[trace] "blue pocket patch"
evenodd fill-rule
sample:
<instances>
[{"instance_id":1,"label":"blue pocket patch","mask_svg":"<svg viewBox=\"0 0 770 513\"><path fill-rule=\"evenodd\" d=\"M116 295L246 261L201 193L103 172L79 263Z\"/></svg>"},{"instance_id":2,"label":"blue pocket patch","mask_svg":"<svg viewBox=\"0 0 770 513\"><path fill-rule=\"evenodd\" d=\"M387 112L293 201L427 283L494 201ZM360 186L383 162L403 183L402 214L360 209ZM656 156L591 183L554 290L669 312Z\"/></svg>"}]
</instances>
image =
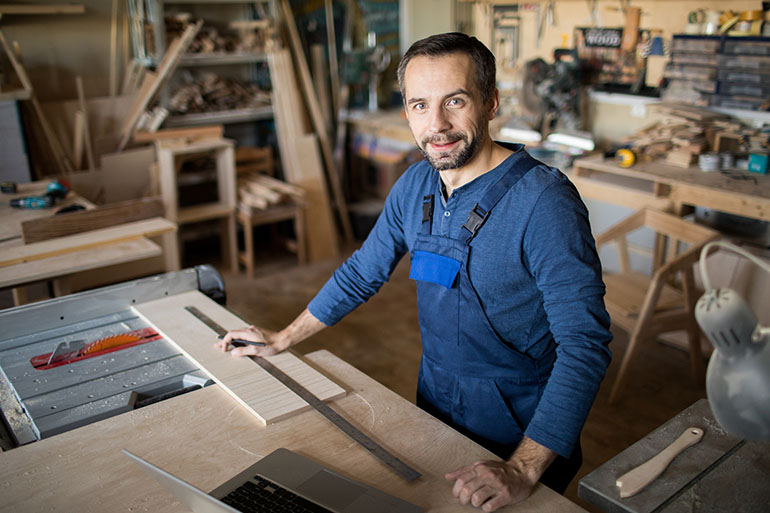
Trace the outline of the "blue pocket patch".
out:
<instances>
[{"instance_id":1,"label":"blue pocket patch","mask_svg":"<svg viewBox=\"0 0 770 513\"><path fill-rule=\"evenodd\" d=\"M410 279L425 281L435 283L443 286L448 289L452 288L459 271L461 263L453 258L425 251L416 250L412 259L410 274Z\"/></svg>"}]
</instances>

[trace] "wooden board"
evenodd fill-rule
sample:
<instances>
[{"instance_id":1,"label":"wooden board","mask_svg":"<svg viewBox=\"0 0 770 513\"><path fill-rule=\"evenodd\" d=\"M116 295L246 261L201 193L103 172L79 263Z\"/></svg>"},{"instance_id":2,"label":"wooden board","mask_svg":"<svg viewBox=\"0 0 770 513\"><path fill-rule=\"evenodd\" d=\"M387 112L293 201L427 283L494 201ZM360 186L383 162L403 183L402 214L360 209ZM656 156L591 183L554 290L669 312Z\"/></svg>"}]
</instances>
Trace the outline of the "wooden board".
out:
<instances>
[{"instance_id":1,"label":"wooden board","mask_svg":"<svg viewBox=\"0 0 770 513\"><path fill-rule=\"evenodd\" d=\"M144 199L134 200L98 207L94 209L76 212L26 221L22 223L22 235L25 243L29 244L55 238L113 226L130 222L156 217L164 217L164 207L159 198L146 198Z\"/></svg>"},{"instance_id":2,"label":"wooden board","mask_svg":"<svg viewBox=\"0 0 770 513\"><path fill-rule=\"evenodd\" d=\"M103 199L105 204L108 204L136 199L151 194L153 187L150 171L150 167L156 162L156 155L154 146L146 146L117 153L103 154L101 158L101 166L100 170L104 193Z\"/></svg>"},{"instance_id":3,"label":"wooden board","mask_svg":"<svg viewBox=\"0 0 770 513\"><path fill-rule=\"evenodd\" d=\"M134 306L132 309L199 366L227 392L265 424L270 424L310 408L307 403L270 375L255 362L247 358L236 358L215 348L216 334L201 321L185 310L185 306L195 306L219 325L226 329L240 328L248 324L198 291L192 291ZM345 396L345 390L293 354L286 352L266 358L322 400L332 400Z\"/></svg>"},{"instance_id":4,"label":"wooden board","mask_svg":"<svg viewBox=\"0 0 770 513\"><path fill-rule=\"evenodd\" d=\"M155 243L145 238L138 238L92 248L66 253L9 266L0 267L0 288L19 285L53 278L57 278L74 273L155 257L162 254L162 249Z\"/></svg>"},{"instance_id":5,"label":"wooden board","mask_svg":"<svg viewBox=\"0 0 770 513\"><path fill-rule=\"evenodd\" d=\"M141 131L137 131L132 139L136 142L154 142L158 140L171 139L189 139L212 138L219 139L223 137L224 133L224 129L223 125L209 125L205 126L180 128L172 129L164 129L153 132Z\"/></svg>"},{"instance_id":6,"label":"wooden board","mask_svg":"<svg viewBox=\"0 0 770 513\"><path fill-rule=\"evenodd\" d=\"M176 230L176 224L162 218L145 220L68 236L31 244L17 246L5 249L0 257L0 267L36 260L122 241L158 235Z\"/></svg>"}]
</instances>

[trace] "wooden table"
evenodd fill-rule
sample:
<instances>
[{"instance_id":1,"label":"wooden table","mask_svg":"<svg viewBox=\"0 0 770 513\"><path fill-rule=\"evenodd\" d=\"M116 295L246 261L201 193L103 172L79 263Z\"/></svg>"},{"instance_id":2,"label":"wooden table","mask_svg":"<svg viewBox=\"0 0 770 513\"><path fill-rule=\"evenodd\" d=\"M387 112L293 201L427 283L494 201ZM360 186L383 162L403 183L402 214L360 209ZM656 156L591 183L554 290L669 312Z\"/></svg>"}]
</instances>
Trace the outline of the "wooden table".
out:
<instances>
[{"instance_id":1,"label":"wooden table","mask_svg":"<svg viewBox=\"0 0 770 513\"><path fill-rule=\"evenodd\" d=\"M571 177L583 196L636 209L646 206L653 206L681 212L684 205L701 206L728 213L766 221L770 221L770 176L736 170L726 174L719 172L703 172L698 167L681 168L668 165L662 161L640 162L629 168L621 168L612 160L606 160L600 155L575 160Z\"/></svg>"},{"instance_id":2,"label":"wooden table","mask_svg":"<svg viewBox=\"0 0 770 513\"><path fill-rule=\"evenodd\" d=\"M701 399L665 424L584 477L579 484L578 495L607 513L685 513L752 512L767 511L770 504L770 442L746 442L731 436L722 429L714 418L707 400ZM619 498L619 490L615 485L616 478L646 461L665 448L689 427L699 427L705 432L701 441L679 454L659 477L636 495L623 499Z\"/></svg>"},{"instance_id":3,"label":"wooden table","mask_svg":"<svg viewBox=\"0 0 770 513\"><path fill-rule=\"evenodd\" d=\"M211 490L276 448L285 447L325 464L337 472L417 504L431 512L480 511L471 507L461 507L451 493L451 485L443 477L444 473L481 458L493 458L490 453L325 350L317 351L305 357L317 368L349 391L345 397L330 403L337 411L423 474L416 482L408 483L315 412L311 410L266 427L215 385L0 454L0 511L142 511L175 512L185 510L169 493L131 462L119 450L125 448L204 490ZM581 512L582 508L541 485L526 502L499 511L536 512Z\"/></svg>"}]
</instances>

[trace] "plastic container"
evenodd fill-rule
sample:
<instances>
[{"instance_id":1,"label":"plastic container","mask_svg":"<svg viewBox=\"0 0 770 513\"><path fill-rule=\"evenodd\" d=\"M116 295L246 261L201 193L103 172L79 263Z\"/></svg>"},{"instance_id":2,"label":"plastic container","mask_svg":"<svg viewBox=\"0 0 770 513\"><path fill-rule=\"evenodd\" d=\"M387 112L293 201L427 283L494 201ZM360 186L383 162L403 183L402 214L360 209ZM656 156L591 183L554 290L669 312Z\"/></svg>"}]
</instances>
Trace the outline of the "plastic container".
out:
<instances>
[{"instance_id":1,"label":"plastic container","mask_svg":"<svg viewBox=\"0 0 770 513\"><path fill-rule=\"evenodd\" d=\"M763 84L751 84L743 82L719 82L718 88L717 90L719 94L728 95L748 96L760 98L770 98L770 82L766 82Z\"/></svg>"},{"instance_id":2,"label":"plastic container","mask_svg":"<svg viewBox=\"0 0 770 513\"><path fill-rule=\"evenodd\" d=\"M729 69L758 70L756 71L767 72L770 68L770 57L758 56L728 55L719 55L717 61L720 68Z\"/></svg>"},{"instance_id":3,"label":"plastic container","mask_svg":"<svg viewBox=\"0 0 770 513\"><path fill-rule=\"evenodd\" d=\"M716 68L712 67L697 66L682 64L678 64L668 63L664 71L664 77L671 79L698 80L703 81L711 81L715 80L717 73Z\"/></svg>"},{"instance_id":4,"label":"plastic container","mask_svg":"<svg viewBox=\"0 0 770 513\"><path fill-rule=\"evenodd\" d=\"M671 61L675 64L688 64L706 66L716 66L718 63L717 54L703 53L679 52L672 52Z\"/></svg>"},{"instance_id":5,"label":"plastic container","mask_svg":"<svg viewBox=\"0 0 770 513\"><path fill-rule=\"evenodd\" d=\"M691 35L674 35L671 48L672 52L679 52L710 53L715 54L720 50L721 40L719 37L715 37Z\"/></svg>"},{"instance_id":6,"label":"plastic container","mask_svg":"<svg viewBox=\"0 0 770 513\"><path fill-rule=\"evenodd\" d=\"M721 82L739 82L747 84L756 84L761 85L770 83L770 70L767 70L767 73L762 73L755 71L734 70L728 69L718 69L717 74L717 79Z\"/></svg>"},{"instance_id":7,"label":"plastic container","mask_svg":"<svg viewBox=\"0 0 770 513\"><path fill-rule=\"evenodd\" d=\"M742 96L727 96L715 94L716 95L711 95L710 105L726 108L749 110L760 110L761 107L768 103L768 100Z\"/></svg>"},{"instance_id":8,"label":"plastic container","mask_svg":"<svg viewBox=\"0 0 770 513\"><path fill-rule=\"evenodd\" d=\"M753 40L729 39L725 41L723 52L725 54L745 55L758 56L770 56L770 38L763 41Z\"/></svg>"}]
</instances>

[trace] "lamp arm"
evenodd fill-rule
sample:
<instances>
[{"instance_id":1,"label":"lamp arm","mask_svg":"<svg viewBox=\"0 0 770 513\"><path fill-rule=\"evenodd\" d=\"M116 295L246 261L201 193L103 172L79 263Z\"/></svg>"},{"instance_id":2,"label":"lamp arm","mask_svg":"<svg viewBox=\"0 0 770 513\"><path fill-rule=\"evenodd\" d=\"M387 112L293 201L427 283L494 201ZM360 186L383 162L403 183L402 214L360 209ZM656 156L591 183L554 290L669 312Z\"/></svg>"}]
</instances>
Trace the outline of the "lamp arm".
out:
<instances>
[{"instance_id":1,"label":"lamp arm","mask_svg":"<svg viewBox=\"0 0 770 513\"><path fill-rule=\"evenodd\" d=\"M709 279L706 266L706 258L711 248L715 246L719 246L739 254L752 262L770 274L770 264L762 260L739 246L723 240L712 241L706 244L701 251L699 262L700 271L704 287L708 293L712 290L710 279ZM757 340L766 335L770 335L770 327L757 326L752 338Z\"/></svg>"}]
</instances>

